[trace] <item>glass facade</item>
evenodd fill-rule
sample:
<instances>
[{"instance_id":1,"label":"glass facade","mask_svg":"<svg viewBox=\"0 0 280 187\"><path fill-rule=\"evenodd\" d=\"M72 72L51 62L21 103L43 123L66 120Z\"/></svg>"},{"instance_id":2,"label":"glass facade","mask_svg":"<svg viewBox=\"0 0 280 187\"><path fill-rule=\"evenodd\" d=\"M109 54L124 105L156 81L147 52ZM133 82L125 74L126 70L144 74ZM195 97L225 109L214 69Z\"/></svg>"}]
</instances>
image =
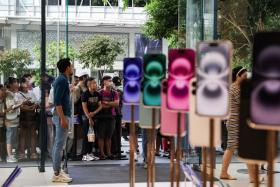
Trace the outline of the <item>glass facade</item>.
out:
<instances>
[{"instance_id":1,"label":"glass facade","mask_svg":"<svg viewBox=\"0 0 280 187\"><path fill-rule=\"evenodd\" d=\"M186 25L186 39L187 47L194 48L196 48L197 42L201 40L212 40L214 35L214 0L187 0Z\"/></svg>"}]
</instances>

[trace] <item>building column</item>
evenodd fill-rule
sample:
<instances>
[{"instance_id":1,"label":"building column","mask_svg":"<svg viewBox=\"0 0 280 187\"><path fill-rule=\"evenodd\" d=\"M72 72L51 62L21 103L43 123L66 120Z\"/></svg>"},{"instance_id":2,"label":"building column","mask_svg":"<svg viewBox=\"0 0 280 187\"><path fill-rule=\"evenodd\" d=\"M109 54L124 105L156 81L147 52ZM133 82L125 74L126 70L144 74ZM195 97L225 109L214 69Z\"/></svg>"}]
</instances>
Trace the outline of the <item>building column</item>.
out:
<instances>
[{"instance_id":1,"label":"building column","mask_svg":"<svg viewBox=\"0 0 280 187\"><path fill-rule=\"evenodd\" d=\"M11 26L11 49L16 48L17 48L17 31L15 27Z\"/></svg>"},{"instance_id":2,"label":"building column","mask_svg":"<svg viewBox=\"0 0 280 187\"><path fill-rule=\"evenodd\" d=\"M135 57L135 34L136 33L133 32L129 33L129 52L128 56L131 57Z\"/></svg>"}]
</instances>

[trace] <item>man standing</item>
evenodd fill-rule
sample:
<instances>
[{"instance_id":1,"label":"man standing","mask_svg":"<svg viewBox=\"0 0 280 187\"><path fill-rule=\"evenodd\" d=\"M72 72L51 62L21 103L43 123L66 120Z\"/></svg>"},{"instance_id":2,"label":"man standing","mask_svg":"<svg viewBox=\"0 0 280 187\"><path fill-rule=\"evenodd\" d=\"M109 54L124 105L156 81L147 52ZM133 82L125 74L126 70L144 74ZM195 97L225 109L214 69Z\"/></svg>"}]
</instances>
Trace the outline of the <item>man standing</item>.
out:
<instances>
[{"instance_id":1,"label":"man standing","mask_svg":"<svg viewBox=\"0 0 280 187\"><path fill-rule=\"evenodd\" d=\"M122 100L123 94L121 81L120 77L115 76L112 80L114 84L114 88L113 88L118 94L119 102L119 106L115 108L116 113L115 120L115 129L112 138L112 149L112 153L116 159L121 160L123 155L124 160L126 156L121 154L121 136L122 126L121 128L122 122Z\"/></svg>"},{"instance_id":2,"label":"man standing","mask_svg":"<svg viewBox=\"0 0 280 187\"><path fill-rule=\"evenodd\" d=\"M101 112L100 119L101 117L100 122L97 129L98 143L100 151L100 160L104 160L106 157L105 155L104 148L106 149L106 152L109 159L113 159L111 151L111 140L115 127L115 116L116 114L115 107L119 106L119 102L118 93L112 89L113 87L112 78L109 76L104 76L102 80L103 86L103 87L99 92L101 96L102 109Z\"/></svg>"},{"instance_id":3,"label":"man standing","mask_svg":"<svg viewBox=\"0 0 280 187\"><path fill-rule=\"evenodd\" d=\"M72 76L73 72L72 66L69 58L58 60L57 67L59 70L60 74L57 78L54 83L54 102L55 110L53 118L53 122L55 125L56 131L56 135L52 155L54 175L52 181L57 182L68 183L72 181L68 174L61 170L61 165L62 153L65 146L68 135L68 127L71 120L71 104L70 97L69 78Z\"/></svg>"}]
</instances>

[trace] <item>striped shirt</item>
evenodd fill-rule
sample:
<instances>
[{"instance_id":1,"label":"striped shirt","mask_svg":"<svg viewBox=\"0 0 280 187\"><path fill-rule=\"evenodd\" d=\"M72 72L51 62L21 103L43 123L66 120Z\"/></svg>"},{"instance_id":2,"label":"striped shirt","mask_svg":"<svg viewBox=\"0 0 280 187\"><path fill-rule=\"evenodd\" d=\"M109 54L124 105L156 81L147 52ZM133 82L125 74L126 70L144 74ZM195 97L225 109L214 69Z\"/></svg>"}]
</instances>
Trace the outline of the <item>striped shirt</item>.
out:
<instances>
[{"instance_id":1,"label":"striped shirt","mask_svg":"<svg viewBox=\"0 0 280 187\"><path fill-rule=\"evenodd\" d=\"M0 112L4 112L4 101L0 101ZM0 114L0 127L3 127L4 125L4 116L1 116Z\"/></svg>"},{"instance_id":2,"label":"striped shirt","mask_svg":"<svg viewBox=\"0 0 280 187\"><path fill-rule=\"evenodd\" d=\"M239 86L235 83L234 83L232 84L231 84L229 93L230 95L230 112L229 121L227 121L231 124L238 124L239 122L239 115L240 99L240 90Z\"/></svg>"},{"instance_id":3,"label":"striped shirt","mask_svg":"<svg viewBox=\"0 0 280 187\"><path fill-rule=\"evenodd\" d=\"M228 133L228 135L227 148L236 149L238 148L238 137L239 131L238 127L239 123L239 116L240 98L240 90L239 86L235 83L233 83L230 87L230 92L229 90L230 98L230 115L228 120L227 121L226 125Z\"/></svg>"}]
</instances>

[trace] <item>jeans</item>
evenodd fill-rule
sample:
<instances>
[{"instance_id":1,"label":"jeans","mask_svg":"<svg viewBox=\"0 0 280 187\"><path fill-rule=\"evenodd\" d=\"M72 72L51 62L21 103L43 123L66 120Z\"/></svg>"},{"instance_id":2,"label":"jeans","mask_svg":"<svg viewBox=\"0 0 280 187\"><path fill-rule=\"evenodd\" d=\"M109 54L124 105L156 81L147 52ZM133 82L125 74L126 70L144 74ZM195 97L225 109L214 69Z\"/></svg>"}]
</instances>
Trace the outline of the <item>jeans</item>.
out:
<instances>
[{"instance_id":1,"label":"jeans","mask_svg":"<svg viewBox=\"0 0 280 187\"><path fill-rule=\"evenodd\" d=\"M148 137L148 130L146 129L142 129L142 142L143 156L145 162L147 162L147 151Z\"/></svg>"},{"instance_id":2,"label":"jeans","mask_svg":"<svg viewBox=\"0 0 280 187\"><path fill-rule=\"evenodd\" d=\"M53 116L53 122L55 126L56 132L55 140L54 142L52 154L53 165L53 169L55 172L59 172L61 168L61 162L63 149L65 148L66 143L68 135L69 128L68 128L66 129L62 128L62 127L60 123L60 118L57 116ZM68 124L68 125L70 128L71 122L71 118L69 117L67 117L69 123Z\"/></svg>"}]
</instances>

